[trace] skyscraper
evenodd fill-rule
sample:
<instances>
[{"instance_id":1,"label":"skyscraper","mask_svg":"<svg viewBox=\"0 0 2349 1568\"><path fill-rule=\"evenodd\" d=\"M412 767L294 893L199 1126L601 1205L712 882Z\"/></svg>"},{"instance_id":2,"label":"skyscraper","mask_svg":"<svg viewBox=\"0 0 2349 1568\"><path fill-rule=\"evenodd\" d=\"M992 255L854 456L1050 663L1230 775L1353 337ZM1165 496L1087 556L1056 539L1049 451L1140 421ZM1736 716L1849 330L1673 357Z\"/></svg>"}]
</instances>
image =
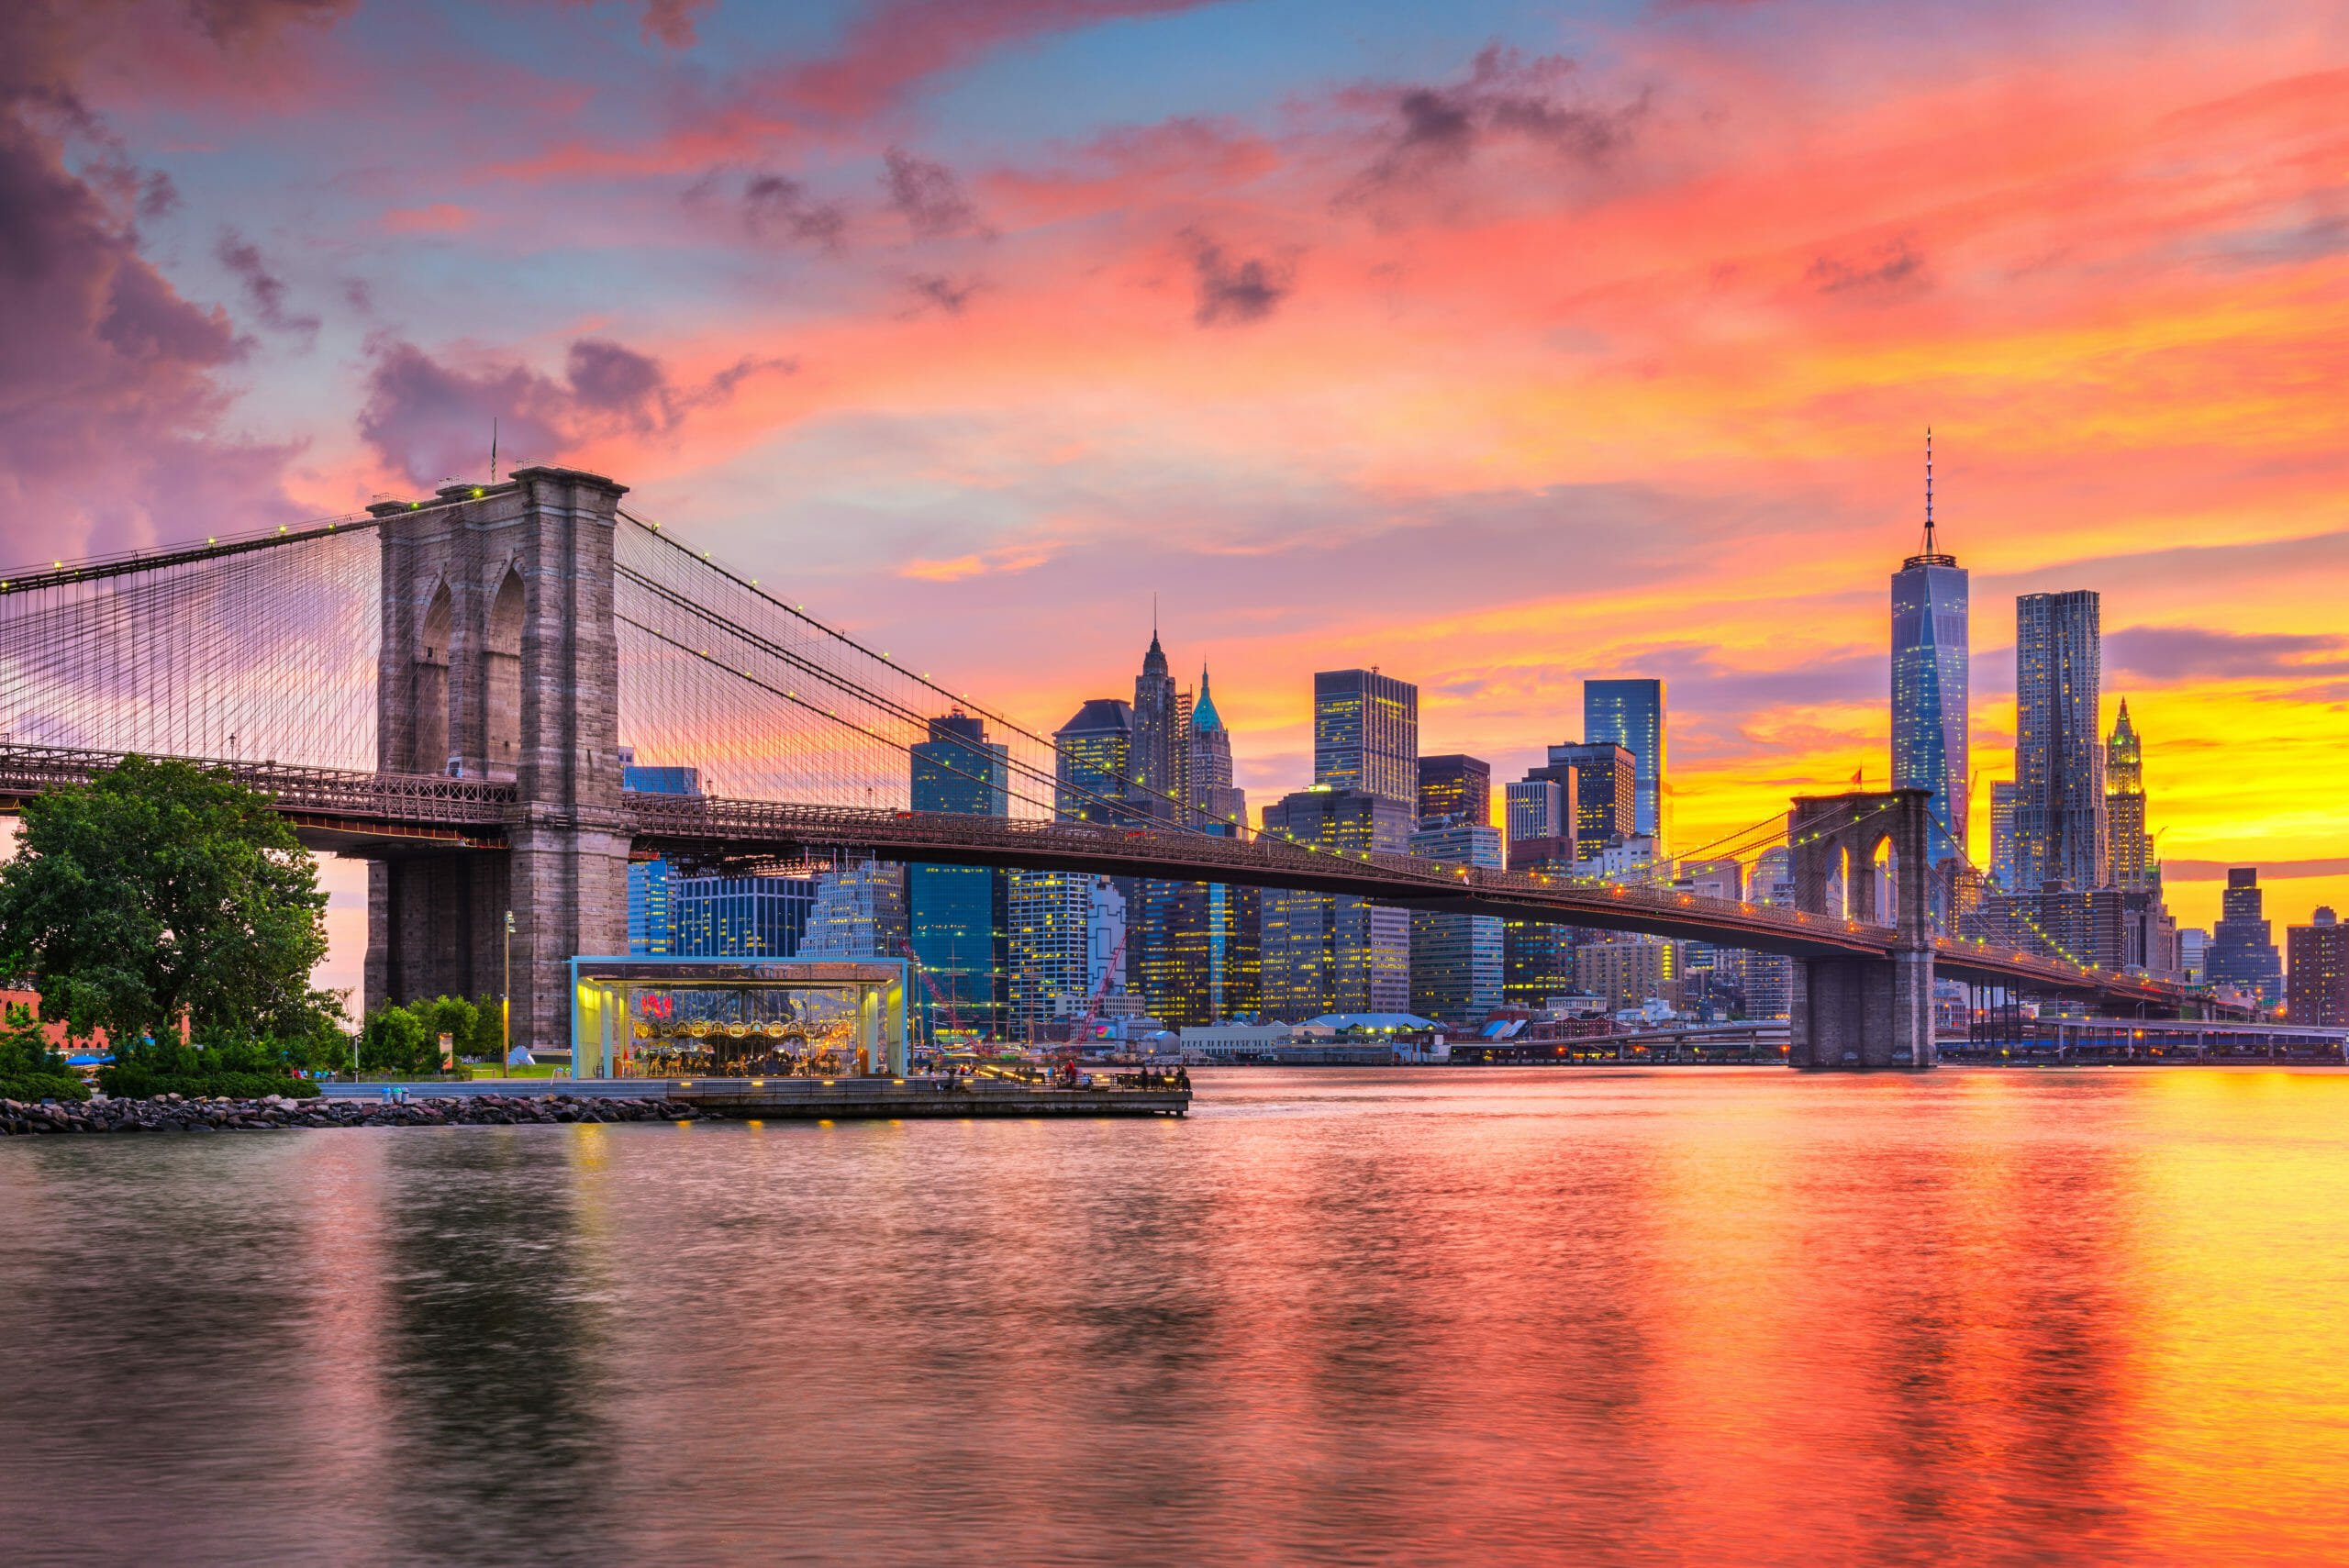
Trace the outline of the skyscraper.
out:
<instances>
[{"instance_id":1,"label":"skyscraper","mask_svg":"<svg viewBox=\"0 0 2349 1568\"><path fill-rule=\"evenodd\" d=\"M1611 742L1631 751L1634 763L1634 832L1653 837L1659 859L1669 853L1670 804L1666 769L1665 683L1656 679L1608 679L1584 682L1585 744Z\"/></svg>"},{"instance_id":2,"label":"skyscraper","mask_svg":"<svg viewBox=\"0 0 2349 1568\"><path fill-rule=\"evenodd\" d=\"M2017 871L2015 857L2015 815L2021 787L2010 780L1992 783L1990 799L1990 875L2002 890L2011 893L2019 890L2015 882Z\"/></svg>"},{"instance_id":3,"label":"skyscraper","mask_svg":"<svg viewBox=\"0 0 2349 1568\"><path fill-rule=\"evenodd\" d=\"M1012 1026L1018 1032L1038 1031L1053 1018L1080 1019L1098 1000L1124 1002L1126 966L1126 908L1124 896L1109 878L1081 873L1013 873L1008 898L1009 956ZM1130 1010L1105 1006L1104 1012Z\"/></svg>"},{"instance_id":4,"label":"skyscraper","mask_svg":"<svg viewBox=\"0 0 2349 1568\"><path fill-rule=\"evenodd\" d=\"M817 874L814 897L796 956L807 958L902 958L907 935L902 864L871 861Z\"/></svg>"},{"instance_id":5,"label":"skyscraper","mask_svg":"<svg viewBox=\"0 0 2349 1568\"><path fill-rule=\"evenodd\" d=\"M1410 1011L1458 1026L1479 1022L1503 999L1504 929L1500 917L1416 909L1410 913ZM1422 817L1409 841L1410 853L1441 862L1500 869L1504 866L1500 832L1486 822L1464 817Z\"/></svg>"},{"instance_id":6,"label":"skyscraper","mask_svg":"<svg viewBox=\"0 0 2349 1568\"><path fill-rule=\"evenodd\" d=\"M1571 812L1574 834L1579 841L1594 845L1631 837L1642 829L1638 826L1635 757L1626 747L1614 741L1596 740L1579 744L1562 744L1547 747L1547 765L1528 772L1528 780L1551 779L1571 793L1562 797L1562 805Z\"/></svg>"},{"instance_id":7,"label":"skyscraper","mask_svg":"<svg viewBox=\"0 0 2349 1568\"><path fill-rule=\"evenodd\" d=\"M1330 1012L1404 1012L1409 1005L1410 914L1404 909L1371 906L1357 896L1269 890L1264 894L1262 921L1262 1006L1269 1014L1292 1023ZM1358 789L1318 785L1286 796L1264 810L1264 832L1299 843L1352 851L1407 850L1414 803Z\"/></svg>"},{"instance_id":8,"label":"skyscraper","mask_svg":"<svg viewBox=\"0 0 2349 1568\"><path fill-rule=\"evenodd\" d=\"M1086 966L1108 904L1097 885L1107 879L1074 873L1015 871L1009 873L1006 906L1008 1010L1015 1029L1033 1029L1070 1006L1069 996L1089 993ZM1126 822L1133 818L1134 806L1129 797L1134 716L1123 699L1089 698L1055 734L1056 768L1055 817L1062 821ZM1112 886L1119 940L1117 988L1122 993L1126 962L1123 944L1127 889Z\"/></svg>"},{"instance_id":9,"label":"skyscraper","mask_svg":"<svg viewBox=\"0 0 2349 1568\"><path fill-rule=\"evenodd\" d=\"M2107 743L2105 795L2110 860L2106 885L2132 891L2145 889L2154 880L2150 839L2146 831L2147 804L2143 784L2141 741L2132 724L2125 697L2120 704L2117 724Z\"/></svg>"},{"instance_id":10,"label":"skyscraper","mask_svg":"<svg viewBox=\"0 0 2349 1568\"><path fill-rule=\"evenodd\" d=\"M1551 779L1534 778L1504 786L1504 833L1512 866L1517 861L1514 846L1521 843L1545 846L1531 852L1547 857L1556 852L1551 847L1572 829L1572 815L1565 803L1571 800L1571 775L1564 786ZM1573 856L1570 849L1563 858L1571 862Z\"/></svg>"},{"instance_id":11,"label":"skyscraper","mask_svg":"<svg viewBox=\"0 0 2349 1568\"><path fill-rule=\"evenodd\" d=\"M2017 602L2017 704L2015 849L2017 893L2037 892L2047 882L2064 880L2079 891L2099 886L2108 864L2103 741L2099 730L2100 694L2100 595L2091 590L2019 595Z\"/></svg>"},{"instance_id":12,"label":"skyscraper","mask_svg":"<svg viewBox=\"0 0 2349 1568\"><path fill-rule=\"evenodd\" d=\"M1418 815L1422 822L1451 817L1478 825L1491 825L1490 764L1482 760L1459 753L1419 758L1418 767Z\"/></svg>"},{"instance_id":13,"label":"skyscraper","mask_svg":"<svg viewBox=\"0 0 2349 1568\"><path fill-rule=\"evenodd\" d=\"M2222 917L2217 922L2205 952L2208 981L2213 984L2232 984L2257 994L2263 1001L2273 1002L2281 996L2281 966L2278 952L2272 940L2270 922L2264 917L2264 895L2257 884L2256 867L2230 868L2222 898Z\"/></svg>"},{"instance_id":14,"label":"skyscraper","mask_svg":"<svg viewBox=\"0 0 2349 1568\"><path fill-rule=\"evenodd\" d=\"M1245 827L1246 808L1244 791L1235 787L1230 737L1210 694L1208 673L1203 665L1197 699L1190 716L1188 742L1189 761L1185 780L1196 820Z\"/></svg>"},{"instance_id":15,"label":"skyscraper","mask_svg":"<svg viewBox=\"0 0 2349 1568\"><path fill-rule=\"evenodd\" d=\"M1932 506L1931 432L1927 433L1925 508L1921 547L1891 578L1891 782L1894 788L1922 788L1933 791L1927 839L1929 863L1965 854L1968 816L1969 577L1954 556L1938 551Z\"/></svg>"},{"instance_id":16,"label":"skyscraper","mask_svg":"<svg viewBox=\"0 0 2349 1568\"><path fill-rule=\"evenodd\" d=\"M2315 908L2310 925L2288 927L2287 940L2288 958L2288 1017L2295 1026L2349 1027L2349 927L2339 923L2334 910L2326 906Z\"/></svg>"},{"instance_id":17,"label":"skyscraper","mask_svg":"<svg viewBox=\"0 0 2349 1568\"><path fill-rule=\"evenodd\" d=\"M993 1033L1002 1022L1006 963L1008 873L992 868L913 862L907 870L910 946L920 974L908 999L925 1038L934 1040L941 1029L979 1039ZM987 741L983 722L958 710L929 721L929 739L911 748L911 808L1000 817L1008 816L1008 747Z\"/></svg>"},{"instance_id":18,"label":"skyscraper","mask_svg":"<svg viewBox=\"0 0 2349 1568\"><path fill-rule=\"evenodd\" d=\"M1189 751L1181 718L1179 696L1155 628L1135 684L1130 739L1128 796L1135 821L1172 823L1178 817Z\"/></svg>"},{"instance_id":19,"label":"skyscraper","mask_svg":"<svg viewBox=\"0 0 2349 1568\"><path fill-rule=\"evenodd\" d=\"M1363 790L1416 812L1418 792L1417 686L1376 672L1359 669L1315 673L1315 784Z\"/></svg>"},{"instance_id":20,"label":"skyscraper","mask_svg":"<svg viewBox=\"0 0 2349 1568\"><path fill-rule=\"evenodd\" d=\"M1131 814L1127 801L1134 719L1130 706L1121 699L1088 699L1055 734L1056 763L1055 815L1060 821L1125 821Z\"/></svg>"},{"instance_id":21,"label":"skyscraper","mask_svg":"<svg viewBox=\"0 0 2349 1568\"><path fill-rule=\"evenodd\" d=\"M1136 929L1144 939L1139 972L1152 1011L1173 1028L1201 1026L1254 1011L1258 1004L1262 894L1257 888L1210 884L1141 882ZM1186 819L1197 831L1237 837L1246 824L1245 793L1233 786L1230 739L1212 698L1208 673L1203 668L1197 704L1180 710L1186 735L1187 765L1183 771Z\"/></svg>"},{"instance_id":22,"label":"skyscraper","mask_svg":"<svg viewBox=\"0 0 2349 1568\"><path fill-rule=\"evenodd\" d=\"M666 953L682 957L798 957L818 902L818 880L814 877L709 877L668 879L669 933Z\"/></svg>"}]
</instances>

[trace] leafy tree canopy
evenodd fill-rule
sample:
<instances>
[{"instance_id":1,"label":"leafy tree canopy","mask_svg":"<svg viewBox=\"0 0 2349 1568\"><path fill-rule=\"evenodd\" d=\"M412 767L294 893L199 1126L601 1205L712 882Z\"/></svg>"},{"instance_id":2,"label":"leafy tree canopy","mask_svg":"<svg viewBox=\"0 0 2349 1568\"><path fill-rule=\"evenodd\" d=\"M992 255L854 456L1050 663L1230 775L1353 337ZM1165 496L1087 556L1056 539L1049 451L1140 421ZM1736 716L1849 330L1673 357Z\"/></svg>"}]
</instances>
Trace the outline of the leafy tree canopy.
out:
<instances>
[{"instance_id":1,"label":"leafy tree canopy","mask_svg":"<svg viewBox=\"0 0 2349 1568\"><path fill-rule=\"evenodd\" d=\"M310 988L310 973L325 954L324 905L313 864L266 796L239 785L226 771L132 756L85 785L51 790L23 807L18 856L0 869L0 971L24 978L40 993L42 1016L83 1035L102 1027L120 1051L150 1033L159 1040L184 1016L197 1029L305 1040L317 1036L337 1007L333 997Z\"/></svg>"}]
</instances>

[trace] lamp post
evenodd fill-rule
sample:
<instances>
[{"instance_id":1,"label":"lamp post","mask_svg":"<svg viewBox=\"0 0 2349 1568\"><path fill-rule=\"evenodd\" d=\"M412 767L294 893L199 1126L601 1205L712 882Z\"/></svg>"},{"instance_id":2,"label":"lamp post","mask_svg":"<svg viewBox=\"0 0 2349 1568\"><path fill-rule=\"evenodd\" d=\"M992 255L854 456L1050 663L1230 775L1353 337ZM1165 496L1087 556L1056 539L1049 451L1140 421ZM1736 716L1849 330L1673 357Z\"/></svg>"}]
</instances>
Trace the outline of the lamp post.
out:
<instances>
[{"instance_id":1,"label":"lamp post","mask_svg":"<svg viewBox=\"0 0 2349 1568\"><path fill-rule=\"evenodd\" d=\"M510 999L511 967L511 940L515 927L514 914L510 909L506 912L504 925L504 977L501 1002L501 1078L510 1076L511 1033Z\"/></svg>"}]
</instances>

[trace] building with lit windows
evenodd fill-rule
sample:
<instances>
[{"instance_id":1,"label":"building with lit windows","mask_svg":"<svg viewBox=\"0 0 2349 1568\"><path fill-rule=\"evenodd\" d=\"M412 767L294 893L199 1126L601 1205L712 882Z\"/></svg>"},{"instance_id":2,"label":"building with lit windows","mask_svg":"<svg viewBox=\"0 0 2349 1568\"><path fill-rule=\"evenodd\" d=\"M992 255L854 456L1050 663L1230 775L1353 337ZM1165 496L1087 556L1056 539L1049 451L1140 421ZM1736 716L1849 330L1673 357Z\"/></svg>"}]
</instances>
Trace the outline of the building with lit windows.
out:
<instances>
[{"instance_id":1,"label":"building with lit windows","mask_svg":"<svg viewBox=\"0 0 2349 1568\"><path fill-rule=\"evenodd\" d=\"M1631 751L1634 765L1634 820L1631 832L1654 839L1661 853L1669 853L1671 808L1666 769L1667 744L1664 683L1659 679L1588 680L1584 683L1585 743L1589 744L1614 743Z\"/></svg>"},{"instance_id":2,"label":"building with lit windows","mask_svg":"<svg viewBox=\"0 0 2349 1568\"><path fill-rule=\"evenodd\" d=\"M1128 1013L1125 981L1126 909L1124 895L1108 877L1014 871L1010 876L1008 905L1011 1029L1016 1035L1041 1039L1045 1025L1055 1019L1076 1020L1097 1009L1102 1016L1116 1017Z\"/></svg>"},{"instance_id":3,"label":"building with lit windows","mask_svg":"<svg viewBox=\"0 0 2349 1568\"><path fill-rule=\"evenodd\" d=\"M1130 809L1127 803L1133 721L1131 706L1121 699L1097 698L1085 701L1073 717L1055 732L1056 767L1055 814L1060 821L1127 821Z\"/></svg>"},{"instance_id":4,"label":"building with lit windows","mask_svg":"<svg viewBox=\"0 0 2349 1568\"><path fill-rule=\"evenodd\" d=\"M1673 943L1660 939L1642 937L1618 937L1583 943L1575 951L1576 988L1601 999L1604 1010L1611 1012L1639 1007L1649 998L1664 996L1667 983L1675 979Z\"/></svg>"},{"instance_id":5,"label":"building with lit windows","mask_svg":"<svg viewBox=\"0 0 2349 1568\"><path fill-rule=\"evenodd\" d=\"M2017 598L2017 717L2013 893L2031 893L2058 880L2082 890L2101 885L2109 862L2105 789L2105 746L2100 731L2100 595L2092 590L2021 595Z\"/></svg>"},{"instance_id":6,"label":"building with lit windows","mask_svg":"<svg viewBox=\"0 0 2349 1568\"><path fill-rule=\"evenodd\" d=\"M2332 907L2318 906L2310 925L2288 927L2288 1014L2292 1024L2349 1028L2349 926L2341 925Z\"/></svg>"},{"instance_id":7,"label":"building with lit windows","mask_svg":"<svg viewBox=\"0 0 2349 1568\"><path fill-rule=\"evenodd\" d=\"M1969 629L1969 574L1936 546L1932 506L1931 443L1928 437L1924 530L1921 547L1891 578L1891 782L1894 788L1921 788L1933 791L1927 837L1929 864L1965 854L1968 817Z\"/></svg>"},{"instance_id":8,"label":"building with lit windows","mask_svg":"<svg viewBox=\"0 0 2349 1568\"><path fill-rule=\"evenodd\" d=\"M669 867L663 860L631 862L627 871L629 951L630 955L667 955L671 951L674 933L669 900Z\"/></svg>"},{"instance_id":9,"label":"building with lit windows","mask_svg":"<svg viewBox=\"0 0 2349 1568\"><path fill-rule=\"evenodd\" d=\"M805 958L903 958L907 942L904 865L870 860L815 875L813 899L796 956Z\"/></svg>"},{"instance_id":10,"label":"building with lit windows","mask_svg":"<svg viewBox=\"0 0 2349 1568\"><path fill-rule=\"evenodd\" d=\"M818 889L815 877L668 877L669 929L666 954L680 957L800 957L807 928L816 907Z\"/></svg>"},{"instance_id":11,"label":"building with lit windows","mask_svg":"<svg viewBox=\"0 0 2349 1568\"><path fill-rule=\"evenodd\" d=\"M1989 873L2000 891L2017 892L2014 829L2016 806L2020 793L2019 785L2010 781L1998 781L1991 785L1989 816L1991 854Z\"/></svg>"},{"instance_id":12,"label":"building with lit windows","mask_svg":"<svg viewBox=\"0 0 2349 1568\"><path fill-rule=\"evenodd\" d=\"M1441 911L1410 911L1410 1012L1457 1026L1479 1022L1504 999L1504 921L1498 917ZM1423 817L1408 842L1411 854L1443 862L1501 869L1505 864L1499 831L1485 822L1461 817Z\"/></svg>"},{"instance_id":13,"label":"building with lit windows","mask_svg":"<svg viewBox=\"0 0 2349 1568\"><path fill-rule=\"evenodd\" d=\"M1261 1006L1265 1013L1293 1023L1326 1013L1405 1012L1408 1007L1410 983L1410 912L1371 905L1355 896L1267 889L1264 894L1261 924ZM1402 852L1408 849L1414 803L1356 789L1317 785L1264 807L1264 833L1325 849Z\"/></svg>"},{"instance_id":14,"label":"building with lit windows","mask_svg":"<svg viewBox=\"0 0 2349 1568\"><path fill-rule=\"evenodd\" d=\"M2157 883L2158 877L2146 828L2147 810L2140 738L2132 727L2125 697L2120 704L2117 724L2107 743L2106 794L2107 835L2110 859L2106 884L2128 890L2141 890Z\"/></svg>"},{"instance_id":15,"label":"building with lit windows","mask_svg":"<svg viewBox=\"0 0 2349 1568\"><path fill-rule=\"evenodd\" d=\"M962 1038L985 1038L1001 1029L1007 999L1008 873L997 868L912 862L906 870L909 943L918 971L909 1000L922 1039L936 1040L941 1031ZM911 747L911 809L1002 817L1009 816L1008 746L988 740L983 721L958 710L929 721L929 739Z\"/></svg>"},{"instance_id":16,"label":"building with lit windows","mask_svg":"<svg viewBox=\"0 0 2349 1568\"><path fill-rule=\"evenodd\" d=\"M1571 815L1564 803L1570 799L1571 783L1563 787L1550 779L1531 779L1504 786L1504 827L1506 841L1511 848L1511 864L1515 863L1514 846L1526 842L1553 842L1561 836L1562 825L1571 823Z\"/></svg>"},{"instance_id":17,"label":"building with lit windows","mask_svg":"<svg viewBox=\"0 0 2349 1568\"><path fill-rule=\"evenodd\" d=\"M2209 983L2221 985L2232 984L2256 995L2270 1004L2283 997L2281 962L2271 935L2272 925L2264 916L2264 894L2258 885L2255 867L2230 868L2222 896L2222 917L2216 924L2204 953Z\"/></svg>"},{"instance_id":18,"label":"building with lit windows","mask_svg":"<svg viewBox=\"0 0 2349 1568\"><path fill-rule=\"evenodd\" d=\"M1406 814L1416 813L1418 797L1417 686L1376 672L1356 670L1317 673L1314 677L1315 785L1341 790L1358 789L1404 806Z\"/></svg>"},{"instance_id":19,"label":"building with lit windows","mask_svg":"<svg viewBox=\"0 0 2349 1568\"><path fill-rule=\"evenodd\" d=\"M1479 825L1490 825L1492 818L1490 797L1490 765L1486 762L1459 753L1419 758L1417 814L1422 822L1448 817Z\"/></svg>"},{"instance_id":20,"label":"building with lit windows","mask_svg":"<svg viewBox=\"0 0 2349 1568\"><path fill-rule=\"evenodd\" d=\"M1561 786L1561 807L1571 821L1577 840L1596 843L1639 834L1635 757L1627 748L1611 740L1549 746L1545 766L1528 771L1527 781L1552 780Z\"/></svg>"}]
</instances>

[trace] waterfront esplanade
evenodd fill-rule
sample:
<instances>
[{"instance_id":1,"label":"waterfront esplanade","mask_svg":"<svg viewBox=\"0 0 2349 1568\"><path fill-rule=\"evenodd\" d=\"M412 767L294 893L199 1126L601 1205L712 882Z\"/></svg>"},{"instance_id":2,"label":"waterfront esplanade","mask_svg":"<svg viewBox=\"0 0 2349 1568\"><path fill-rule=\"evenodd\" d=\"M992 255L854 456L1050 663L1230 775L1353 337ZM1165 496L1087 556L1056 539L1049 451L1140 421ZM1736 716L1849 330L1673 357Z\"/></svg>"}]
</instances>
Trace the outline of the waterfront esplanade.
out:
<instances>
[{"instance_id":1,"label":"waterfront esplanade","mask_svg":"<svg viewBox=\"0 0 2349 1568\"><path fill-rule=\"evenodd\" d=\"M829 960L581 956L571 960L573 1070L581 1076L699 1077L885 1074L902 1078L907 1073L907 961L880 958Z\"/></svg>"}]
</instances>

